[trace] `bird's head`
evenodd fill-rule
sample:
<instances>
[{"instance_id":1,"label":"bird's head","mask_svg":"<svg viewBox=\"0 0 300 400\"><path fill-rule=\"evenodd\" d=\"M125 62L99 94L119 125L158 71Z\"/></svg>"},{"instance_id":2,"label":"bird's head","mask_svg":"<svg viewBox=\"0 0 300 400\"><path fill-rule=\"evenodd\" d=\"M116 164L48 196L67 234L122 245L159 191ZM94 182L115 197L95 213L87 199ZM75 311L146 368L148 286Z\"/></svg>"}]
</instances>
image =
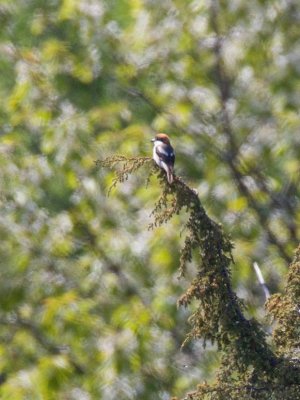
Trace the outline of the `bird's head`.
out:
<instances>
[{"instance_id":1,"label":"bird's head","mask_svg":"<svg viewBox=\"0 0 300 400\"><path fill-rule=\"evenodd\" d=\"M154 138L150 141L155 142L160 141L160 142L170 145L170 140L168 136L169 135L167 135L163 133L160 133L156 134L155 138Z\"/></svg>"}]
</instances>

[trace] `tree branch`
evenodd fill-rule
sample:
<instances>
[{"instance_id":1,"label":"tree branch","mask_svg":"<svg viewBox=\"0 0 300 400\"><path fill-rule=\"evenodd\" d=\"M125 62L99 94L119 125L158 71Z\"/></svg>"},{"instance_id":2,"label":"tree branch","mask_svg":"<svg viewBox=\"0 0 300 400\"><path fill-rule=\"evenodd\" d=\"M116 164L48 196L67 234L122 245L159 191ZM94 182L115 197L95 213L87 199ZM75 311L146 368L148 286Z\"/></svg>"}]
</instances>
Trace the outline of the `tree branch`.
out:
<instances>
[{"instance_id":1,"label":"tree branch","mask_svg":"<svg viewBox=\"0 0 300 400\"><path fill-rule=\"evenodd\" d=\"M208 151L212 153L228 167L239 191L248 201L249 205L254 211L263 230L266 234L269 242L277 248L280 255L288 264L292 260L284 246L273 232L269 226L269 221L267 216L253 196L251 192L244 182L244 175L240 171L238 157L239 149L236 142L231 128L230 121L226 106L227 101L230 95L230 88L229 83L223 70L221 64L217 63L217 75L222 79L217 79L220 85L221 101L221 119L223 122L223 129L229 140L230 146L229 150L224 151L217 146L212 139L204 135L198 136L198 139L201 140L201 147L203 151ZM268 195L271 200L270 205L276 206L283 210L289 211L291 217L287 225L288 231L290 232L291 242L296 245L299 240L296 233L297 231L293 218L295 213L289 201L285 198L284 202L279 200L271 191L267 186L261 172L256 169L255 174L257 184L264 193ZM170 124L177 130L189 134L186 128L177 123L173 115L168 111L154 103L152 99L140 90L135 88L127 87L122 89L133 96L139 97L147 104L158 114L165 114ZM221 38L216 40L217 52L221 54ZM252 172L249 169L248 173Z\"/></svg>"},{"instance_id":2,"label":"tree branch","mask_svg":"<svg viewBox=\"0 0 300 400\"><path fill-rule=\"evenodd\" d=\"M229 115L227 108L227 104L230 97L230 83L225 71L222 54L222 41L219 30L218 21L218 5L216 0L212 0L211 5L211 25L216 36L215 40L214 51L216 59L216 70L217 84L219 88L222 117L223 131L228 140L229 148L224 154L226 162L241 194L247 198L249 204L254 211L262 228L266 232L269 242L276 246L280 255L288 264L291 262L291 258L284 246L270 228L268 216L264 213L245 183L243 179L244 177L240 171L238 165L239 165L238 156L239 148L236 142L234 134L231 125ZM289 230L291 239L295 243L299 243L295 235L295 227ZM271 197L269 189L267 190L266 186L263 181L260 180L260 187Z\"/></svg>"},{"instance_id":3,"label":"tree branch","mask_svg":"<svg viewBox=\"0 0 300 400\"><path fill-rule=\"evenodd\" d=\"M15 318L8 319L2 318L0 321L1 324L9 325L13 325L23 329L27 330L44 349L49 353L53 355L61 354L63 355L67 355L70 363L74 369L78 374L85 374L85 367L75 360L73 356L67 348L66 346L57 344L48 338L42 331L42 330L31 321L30 320L26 320L17 315Z\"/></svg>"},{"instance_id":4,"label":"tree branch","mask_svg":"<svg viewBox=\"0 0 300 400\"><path fill-rule=\"evenodd\" d=\"M200 336L205 340L216 341L221 350L236 349L230 354L234 354L235 362L256 365L257 369L262 368L266 371L276 363L275 357L269 348L265 340L264 333L256 321L247 319L244 315L242 302L237 297L231 286L230 270L232 244L228 237L223 233L221 226L209 218L204 209L196 192L187 185L180 177L176 176L172 185L168 184L164 173L160 168L153 166L162 187L162 192L152 213L154 221L150 229L168 222L174 215L178 214L184 209L189 212L189 218L186 227L187 234L185 240L184 246L181 251L180 266L181 275L184 275L187 265L191 261L193 252L198 251L202 261L198 266L198 272L187 291L178 301L179 305L188 306L195 298L199 304L197 309L190 318L192 329L186 340ZM130 170L130 165L135 163L134 159L121 159L115 156L100 162L101 166L116 168L116 158L124 166L117 170L115 183L123 181L129 177L127 171ZM150 159L138 157L140 166L147 164ZM243 352L238 351L241 345Z\"/></svg>"}]
</instances>

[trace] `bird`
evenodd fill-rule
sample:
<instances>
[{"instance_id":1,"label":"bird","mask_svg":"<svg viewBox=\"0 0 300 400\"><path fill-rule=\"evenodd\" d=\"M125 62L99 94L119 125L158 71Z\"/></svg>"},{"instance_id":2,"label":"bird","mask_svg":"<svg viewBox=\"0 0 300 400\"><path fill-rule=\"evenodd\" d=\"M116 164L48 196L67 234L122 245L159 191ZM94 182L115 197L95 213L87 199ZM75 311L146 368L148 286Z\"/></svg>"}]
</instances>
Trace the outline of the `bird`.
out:
<instances>
[{"instance_id":1,"label":"bird","mask_svg":"<svg viewBox=\"0 0 300 400\"><path fill-rule=\"evenodd\" d=\"M157 165L165 171L167 175L168 184L172 184L174 180L174 171L175 153L173 148L171 145L168 135L163 133L159 133L151 140L153 143L153 158Z\"/></svg>"}]
</instances>

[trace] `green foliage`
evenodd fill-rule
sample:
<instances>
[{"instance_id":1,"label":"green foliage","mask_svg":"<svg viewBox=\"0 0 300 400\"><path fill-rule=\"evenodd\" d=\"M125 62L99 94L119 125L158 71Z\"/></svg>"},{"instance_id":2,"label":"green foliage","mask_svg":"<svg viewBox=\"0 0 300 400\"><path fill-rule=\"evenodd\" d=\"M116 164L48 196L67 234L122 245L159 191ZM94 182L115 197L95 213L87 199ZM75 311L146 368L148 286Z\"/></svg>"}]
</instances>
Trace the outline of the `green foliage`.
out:
<instances>
[{"instance_id":1,"label":"green foliage","mask_svg":"<svg viewBox=\"0 0 300 400\"><path fill-rule=\"evenodd\" d=\"M182 395L206 379L210 388L222 358L216 343L225 351L238 333L233 326L228 339L224 333L226 319L219 319L214 310L211 321L221 332L212 335L206 319L200 329L194 324L203 317L198 308L202 290L205 295L201 307L209 314L209 298L223 310L215 285L223 292L225 281L220 278L218 260L211 258L212 272L202 259L220 244L224 247L220 255L226 269L233 252L231 289L242 298L247 319L254 317L264 325L263 295L251 267L253 261L258 262L272 293L282 290L287 266L299 241L299 83L299 2L270 2L233 0L229 2L111 0L14 0L1 0L0 5L0 123L0 229L1 239L0 262L0 355L0 398L9 399L164 399ZM189 203L191 192L178 182L177 192L173 192L156 178L157 172L151 160L151 138L157 130L169 133L176 152L176 172L198 192L203 206L213 220L220 221L235 243L234 249L216 224L208 222L204 213L198 221L196 203ZM107 188L114 184L115 175L94 162L122 153L115 166L126 181L108 197ZM192 325L191 337L206 337L206 351L202 349L203 339L189 341L180 349L188 330L186 323L190 312ZM190 309L176 308L176 301L184 293ZM212 248L204 248L206 231L216 238ZM179 258L185 279L177 280ZM156 214L150 216L154 199L159 197ZM253 323L259 339L263 336L262 327ZM186 204L198 222L193 226ZM189 292L188 283L195 278L193 290ZM156 229L147 230L147 226L156 223ZM285 352L288 347L278 335Z\"/></svg>"},{"instance_id":2,"label":"green foliage","mask_svg":"<svg viewBox=\"0 0 300 400\"><path fill-rule=\"evenodd\" d=\"M154 222L150 227L156 227L168 222L172 217L185 209L188 214L186 229L187 233L181 253L180 262L181 275L185 274L188 262L192 261L193 252L199 252L201 261L197 269L197 275L192 281L185 294L180 297L178 304L187 307L195 298L198 303L197 309L190 317L191 331L187 338L202 338L205 346L206 341L217 342L218 348L223 354L215 385L200 384L195 392L189 393L186 398L191 400L210 399L291 399L298 398L300 393L299 332L300 327L299 306L300 246L290 268L285 296L273 295L267 303L267 307L272 315L278 319L279 325L273 332L275 353L271 350L271 346L267 343L264 331L255 319L247 320L243 313L243 305L232 289L230 275L230 264L233 260L231 251L234 246L222 231L221 227L208 217L195 190L186 185L180 177L176 176L173 183L169 186L164 172L156 166L158 177L162 187L162 193L153 211ZM130 158L115 156L101 161L101 166L114 168L117 163L123 162L123 168L116 173L113 185L128 179L128 174L149 162L149 158Z\"/></svg>"}]
</instances>

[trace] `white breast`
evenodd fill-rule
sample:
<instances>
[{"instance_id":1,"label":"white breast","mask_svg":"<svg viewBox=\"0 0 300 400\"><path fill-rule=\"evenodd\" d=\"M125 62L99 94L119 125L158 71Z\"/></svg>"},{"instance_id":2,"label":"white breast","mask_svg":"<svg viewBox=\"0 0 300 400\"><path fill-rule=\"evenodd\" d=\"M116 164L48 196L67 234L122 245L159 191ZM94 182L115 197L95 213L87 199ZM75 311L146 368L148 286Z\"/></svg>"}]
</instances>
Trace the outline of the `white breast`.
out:
<instances>
[{"instance_id":1,"label":"white breast","mask_svg":"<svg viewBox=\"0 0 300 400\"><path fill-rule=\"evenodd\" d=\"M161 168L163 168L161 159L159 157L156 152L156 147L161 143L154 143L153 152L153 158L157 165Z\"/></svg>"}]
</instances>

